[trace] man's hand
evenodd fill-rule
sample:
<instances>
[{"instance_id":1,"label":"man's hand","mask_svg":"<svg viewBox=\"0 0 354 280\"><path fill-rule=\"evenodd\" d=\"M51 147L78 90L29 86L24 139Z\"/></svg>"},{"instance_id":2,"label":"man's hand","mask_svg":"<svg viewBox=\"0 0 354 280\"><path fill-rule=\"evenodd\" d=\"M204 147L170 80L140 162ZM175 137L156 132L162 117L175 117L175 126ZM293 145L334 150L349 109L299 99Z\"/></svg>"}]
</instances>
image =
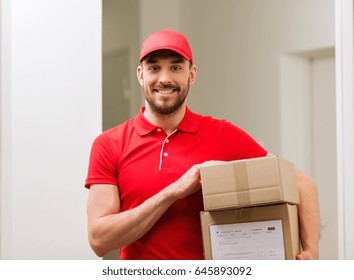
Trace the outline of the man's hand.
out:
<instances>
[{"instance_id":1,"label":"man's hand","mask_svg":"<svg viewBox=\"0 0 354 280\"><path fill-rule=\"evenodd\" d=\"M170 190L174 192L176 196L180 199L185 197L196 192L201 189L200 169L200 165L194 165L183 175L175 182L169 186Z\"/></svg>"},{"instance_id":2,"label":"man's hand","mask_svg":"<svg viewBox=\"0 0 354 280\"><path fill-rule=\"evenodd\" d=\"M314 260L316 259L310 251L303 251L301 252L296 256L296 260Z\"/></svg>"}]
</instances>

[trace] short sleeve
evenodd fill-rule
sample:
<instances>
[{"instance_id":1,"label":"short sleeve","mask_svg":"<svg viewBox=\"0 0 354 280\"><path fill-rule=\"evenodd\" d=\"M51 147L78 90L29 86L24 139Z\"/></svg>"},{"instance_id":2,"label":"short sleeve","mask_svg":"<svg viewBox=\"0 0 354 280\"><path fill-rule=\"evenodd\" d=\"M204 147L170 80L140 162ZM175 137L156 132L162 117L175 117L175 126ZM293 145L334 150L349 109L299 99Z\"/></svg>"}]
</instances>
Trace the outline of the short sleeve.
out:
<instances>
[{"instance_id":1,"label":"short sleeve","mask_svg":"<svg viewBox=\"0 0 354 280\"><path fill-rule=\"evenodd\" d=\"M112 148L112 144L109 138L106 134L102 134L97 137L93 143L91 150L89 162L88 173L85 183L85 188L90 188L90 184L112 184L118 186L117 179L118 175L117 166L117 156Z\"/></svg>"},{"instance_id":2,"label":"short sleeve","mask_svg":"<svg viewBox=\"0 0 354 280\"><path fill-rule=\"evenodd\" d=\"M247 133L240 128L229 122L225 121L224 124L223 134L225 151L225 157L229 160L233 160L253 158L266 156L268 152Z\"/></svg>"}]
</instances>

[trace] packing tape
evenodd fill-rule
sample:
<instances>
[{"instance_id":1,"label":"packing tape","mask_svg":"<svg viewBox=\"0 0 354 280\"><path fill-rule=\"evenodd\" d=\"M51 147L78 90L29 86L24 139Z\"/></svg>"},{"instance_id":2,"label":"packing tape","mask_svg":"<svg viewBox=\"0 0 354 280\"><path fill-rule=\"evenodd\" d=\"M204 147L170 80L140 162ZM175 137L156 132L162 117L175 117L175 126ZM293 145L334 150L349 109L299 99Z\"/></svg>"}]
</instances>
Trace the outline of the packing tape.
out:
<instances>
[{"instance_id":1,"label":"packing tape","mask_svg":"<svg viewBox=\"0 0 354 280\"><path fill-rule=\"evenodd\" d=\"M251 203L251 196L250 192L248 174L247 167L247 163L245 162L239 162L233 166L233 173L235 185L237 193L236 200L237 205L246 205Z\"/></svg>"}]
</instances>

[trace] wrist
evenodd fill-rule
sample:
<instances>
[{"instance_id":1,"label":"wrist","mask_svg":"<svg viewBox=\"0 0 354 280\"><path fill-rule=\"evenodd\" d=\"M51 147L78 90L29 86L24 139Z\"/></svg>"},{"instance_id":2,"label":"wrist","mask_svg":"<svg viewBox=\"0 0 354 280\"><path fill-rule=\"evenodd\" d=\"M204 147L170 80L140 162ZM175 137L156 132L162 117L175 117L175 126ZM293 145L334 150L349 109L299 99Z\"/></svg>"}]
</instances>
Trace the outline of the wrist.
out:
<instances>
[{"instance_id":1,"label":"wrist","mask_svg":"<svg viewBox=\"0 0 354 280\"><path fill-rule=\"evenodd\" d=\"M303 246L303 252L306 252L306 254L310 254L311 255L309 259L311 259L318 260L319 258L319 251L318 246L314 246L306 245L308 246ZM302 253L301 251L300 255Z\"/></svg>"},{"instance_id":2,"label":"wrist","mask_svg":"<svg viewBox=\"0 0 354 280\"><path fill-rule=\"evenodd\" d=\"M171 204L177 200L181 198L179 194L178 187L176 182L173 183L169 185L161 191L162 195L163 195L163 199L170 202Z\"/></svg>"}]
</instances>

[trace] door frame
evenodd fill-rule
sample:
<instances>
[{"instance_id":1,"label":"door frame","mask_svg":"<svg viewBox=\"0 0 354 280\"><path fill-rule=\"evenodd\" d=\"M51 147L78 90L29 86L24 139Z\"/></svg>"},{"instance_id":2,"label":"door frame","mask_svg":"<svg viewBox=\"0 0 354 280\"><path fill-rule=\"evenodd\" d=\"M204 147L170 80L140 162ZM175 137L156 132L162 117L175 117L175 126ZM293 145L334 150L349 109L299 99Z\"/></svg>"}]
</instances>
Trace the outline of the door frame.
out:
<instances>
[{"instance_id":1,"label":"door frame","mask_svg":"<svg viewBox=\"0 0 354 280\"><path fill-rule=\"evenodd\" d=\"M335 0L335 22L336 66L336 110L337 142L337 157L338 213L338 239L339 259L354 259L354 222L352 216L354 212L354 172L354 116L353 69L354 62L353 55L353 26L354 22L353 17L353 0Z\"/></svg>"}]
</instances>

